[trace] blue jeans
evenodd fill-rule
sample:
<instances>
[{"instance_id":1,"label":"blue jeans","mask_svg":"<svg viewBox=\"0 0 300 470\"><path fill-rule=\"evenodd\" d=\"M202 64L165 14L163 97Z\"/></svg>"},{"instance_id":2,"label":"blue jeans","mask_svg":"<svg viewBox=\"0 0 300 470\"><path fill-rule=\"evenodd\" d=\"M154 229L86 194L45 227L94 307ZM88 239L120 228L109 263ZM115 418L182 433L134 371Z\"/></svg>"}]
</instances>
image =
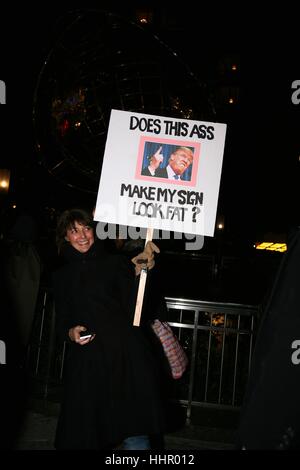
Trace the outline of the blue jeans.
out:
<instances>
[{"instance_id":1,"label":"blue jeans","mask_svg":"<svg viewBox=\"0 0 300 470\"><path fill-rule=\"evenodd\" d=\"M145 435L141 435L139 436L134 436L126 438L123 442L123 449L126 450L145 450L150 449L150 444L149 437Z\"/></svg>"}]
</instances>

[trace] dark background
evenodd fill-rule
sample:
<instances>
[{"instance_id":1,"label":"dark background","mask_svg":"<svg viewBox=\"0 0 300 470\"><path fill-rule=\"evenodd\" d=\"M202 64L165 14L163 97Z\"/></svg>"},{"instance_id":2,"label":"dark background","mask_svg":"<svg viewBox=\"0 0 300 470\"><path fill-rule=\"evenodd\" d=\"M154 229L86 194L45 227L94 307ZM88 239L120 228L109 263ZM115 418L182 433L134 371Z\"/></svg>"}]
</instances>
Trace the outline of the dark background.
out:
<instances>
[{"instance_id":1,"label":"dark background","mask_svg":"<svg viewBox=\"0 0 300 470\"><path fill-rule=\"evenodd\" d=\"M96 8L112 11L131 21L136 21L138 10L150 12L151 22L144 27L150 35L155 34L171 55L177 51L178 74L174 74L170 84L184 84L180 74L183 68L199 87L191 97L191 101L206 106L208 101L214 110L212 120L228 124L217 215L224 217L225 229L221 234L217 230L214 238L207 237L203 249L196 253L185 251L182 243L159 242L163 254L158 258L166 294L170 296L205 300L259 304L264 302L278 266L282 258L282 253L257 253L252 244L263 239L270 241L287 241L289 233L299 224L299 164L300 106L291 103L292 82L300 78L299 53L299 14L286 2L278 6L264 6L260 3L223 4L185 3L175 7L174 2L110 2L97 3ZM50 52L68 25L66 12L74 9L74 4L53 6L49 1L37 5L6 3L1 6L0 50L0 79L6 82L7 104L0 107L0 168L11 168L10 188L7 197L0 196L1 229L8 230L19 212L28 211L40 222L39 248L43 264L42 284L49 285L50 272L55 264L54 228L57 213L70 206L83 205L94 207L96 193L78 190L75 184L67 184L68 172L63 181L49 173L49 153L39 152L33 122L34 95L43 66ZM16 350L13 320L0 277L1 317L0 339L6 340L8 345L8 368L1 368L1 422L10 424L3 429L8 441L19 426L25 392L24 380L17 361L12 360ZM231 91L236 98L235 105L229 105L227 101ZM233 62L238 65L237 73L231 73L230 66Z\"/></svg>"},{"instance_id":2,"label":"dark background","mask_svg":"<svg viewBox=\"0 0 300 470\"><path fill-rule=\"evenodd\" d=\"M152 16L151 28L172 50L176 51L185 63L214 94L214 103L217 109L216 120L228 124L220 198L220 203L235 231L243 219L243 230L255 226L254 233L264 230L284 230L296 219L297 183L299 175L299 145L298 141L299 117L299 108L291 103L291 83L299 77L299 54L297 50L297 31L294 12L288 8L263 14L258 7L241 10L229 6L224 10L218 8L214 11L205 10L200 4L198 13L191 6L187 8L164 5L154 6L150 1ZM46 4L35 8L23 7L15 8L5 6L8 11L4 11L1 32L1 79L6 81L7 93L7 105L1 108L1 156L2 164L13 164L18 170L17 179L26 174L26 191L30 185L32 193L55 203L57 198L57 187L54 181L36 169L35 139L32 133L32 108L33 94L42 65L60 32L64 30L64 14L73 9L66 6L54 7ZM238 85L239 103L230 109L218 105L220 90L228 78L220 72L220 65L227 57L235 59L239 66L238 77L233 79L229 85ZM135 21L137 9L147 9L147 2L138 3L139 7L131 6L122 7L111 1L108 8ZM100 9L106 8L103 1Z\"/></svg>"},{"instance_id":3,"label":"dark background","mask_svg":"<svg viewBox=\"0 0 300 470\"><path fill-rule=\"evenodd\" d=\"M214 120L228 124L219 199L218 214L225 217L226 237L233 243L244 241L248 246L264 237L266 233L286 234L298 223L299 185L299 123L300 107L291 103L291 83L300 76L296 16L288 7L262 13L258 5L244 8L230 6L211 8L199 4L197 12L194 6L188 5L177 7L166 2L162 5L151 2L133 2L126 6L113 2L102 2L99 9L113 12L131 21L136 21L140 12L150 13L150 23L145 26L148 35L155 34L171 53L176 52L179 65L184 64L207 94L214 111ZM36 7L23 6L16 8L6 6L3 15L1 34L1 79L6 81L7 105L0 108L1 128L1 167L12 168L10 193L6 202L32 206L36 212L43 212L45 207L59 209L78 204L94 205L97 194L79 191L74 185L67 185L50 174L47 169L47 156L37 152L32 115L34 95L43 65L49 53L68 24L66 13L75 9L66 5L53 7L48 4ZM231 90L238 100L233 106L225 103ZM227 69L232 62L238 65L237 73L233 74Z\"/></svg>"}]
</instances>

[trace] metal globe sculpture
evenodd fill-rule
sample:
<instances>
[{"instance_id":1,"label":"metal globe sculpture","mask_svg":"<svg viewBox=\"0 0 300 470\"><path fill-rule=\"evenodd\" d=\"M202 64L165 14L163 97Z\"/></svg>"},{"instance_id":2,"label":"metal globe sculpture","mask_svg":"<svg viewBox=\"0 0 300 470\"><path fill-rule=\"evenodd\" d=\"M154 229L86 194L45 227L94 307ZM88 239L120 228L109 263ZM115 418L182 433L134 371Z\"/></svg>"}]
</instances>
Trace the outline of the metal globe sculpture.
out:
<instances>
[{"instance_id":1,"label":"metal globe sculpture","mask_svg":"<svg viewBox=\"0 0 300 470\"><path fill-rule=\"evenodd\" d=\"M96 193L98 186L111 108L166 116L209 120L213 115L213 108L207 98L205 86L196 77L178 55L149 30L116 14L97 10L83 10L69 13L64 19L64 30L53 46L40 71L34 97L33 120L37 150L41 161L52 175L64 183L79 190Z\"/></svg>"}]
</instances>

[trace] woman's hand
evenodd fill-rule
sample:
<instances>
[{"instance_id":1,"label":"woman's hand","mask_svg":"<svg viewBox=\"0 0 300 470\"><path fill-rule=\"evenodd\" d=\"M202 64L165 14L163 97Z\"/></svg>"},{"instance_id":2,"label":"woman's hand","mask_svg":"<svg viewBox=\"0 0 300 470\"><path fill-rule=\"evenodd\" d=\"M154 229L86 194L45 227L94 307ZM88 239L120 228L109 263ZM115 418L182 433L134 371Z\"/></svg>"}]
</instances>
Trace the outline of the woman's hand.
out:
<instances>
[{"instance_id":1,"label":"woman's hand","mask_svg":"<svg viewBox=\"0 0 300 470\"><path fill-rule=\"evenodd\" d=\"M155 264L154 255L154 253L160 253L160 250L154 242L150 241L148 241L145 247L144 251L136 256L131 260L135 266L135 271L136 275L139 275L142 269L146 269L145 268L149 270L153 268Z\"/></svg>"},{"instance_id":2,"label":"woman's hand","mask_svg":"<svg viewBox=\"0 0 300 470\"><path fill-rule=\"evenodd\" d=\"M80 333L87 330L87 328L83 326L79 325L72 328L70 328L68 334L70 339L75 342L81 345L84 345L88 343L94 339L95 338L95 334L94 334L90 337L85 339L81 338Z\"/></svg>"}]
</instances>

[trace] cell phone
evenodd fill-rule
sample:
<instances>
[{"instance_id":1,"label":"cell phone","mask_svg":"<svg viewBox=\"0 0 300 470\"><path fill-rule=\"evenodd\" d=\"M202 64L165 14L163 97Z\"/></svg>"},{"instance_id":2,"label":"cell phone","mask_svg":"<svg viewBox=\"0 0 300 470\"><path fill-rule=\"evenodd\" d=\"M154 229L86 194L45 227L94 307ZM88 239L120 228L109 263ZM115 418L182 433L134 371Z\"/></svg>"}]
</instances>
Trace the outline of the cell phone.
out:
<instances>
[{"instance_id":1,"label":"cell phone","mask_svg":"<svg viewBox=\"0 0 300 470\"><path fill-rule=\"evenodd\" d=\"M94 334L95 336L95 332L93 332L89 330L84 330L86 331L81 331L80 334L80 338L83 339L91 338Z\"/></svg>"}]
</instances>

